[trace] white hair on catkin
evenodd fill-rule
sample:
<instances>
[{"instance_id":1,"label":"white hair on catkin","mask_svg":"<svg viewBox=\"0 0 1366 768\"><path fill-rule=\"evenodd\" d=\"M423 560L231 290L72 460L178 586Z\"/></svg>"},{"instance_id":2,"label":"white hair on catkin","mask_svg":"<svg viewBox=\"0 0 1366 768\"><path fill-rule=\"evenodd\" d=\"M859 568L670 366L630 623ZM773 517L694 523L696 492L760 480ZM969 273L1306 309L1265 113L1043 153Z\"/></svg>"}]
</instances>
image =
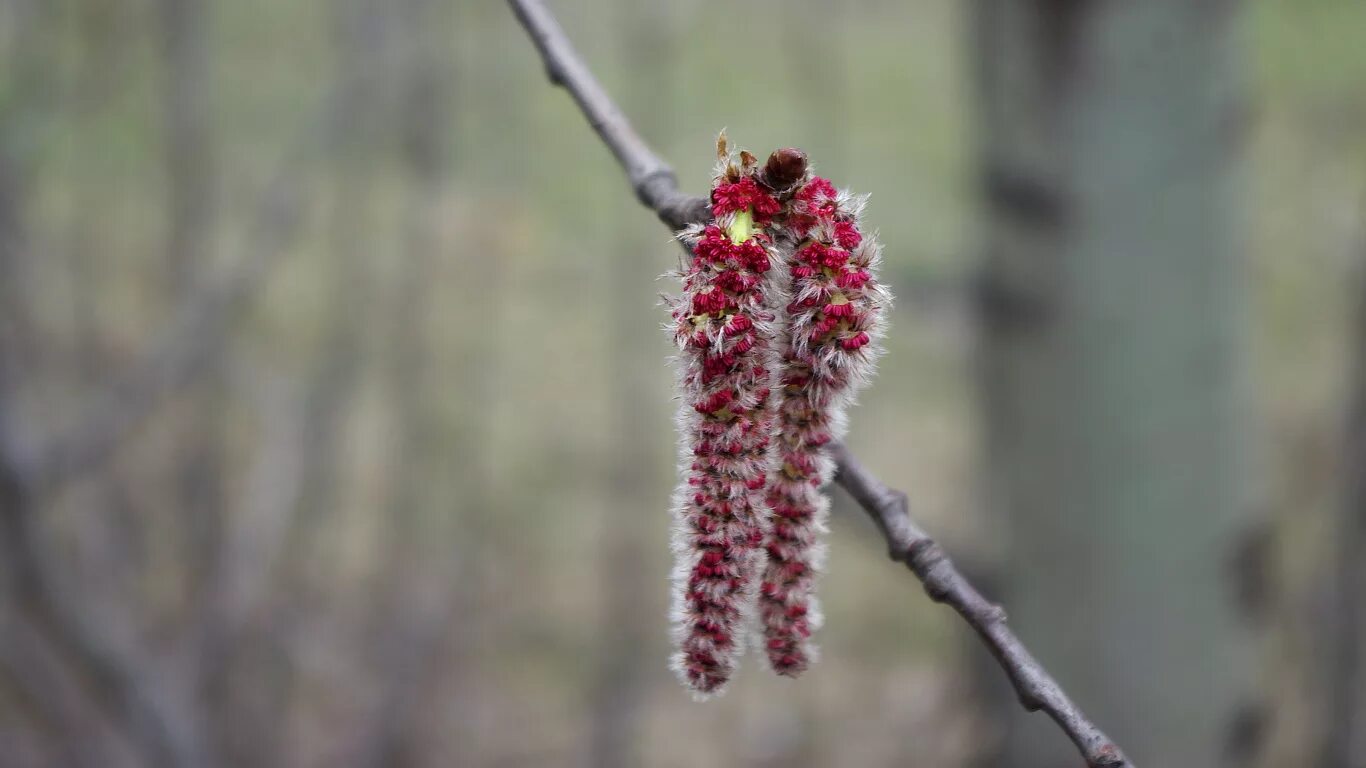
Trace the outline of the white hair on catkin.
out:
<instances>
[{"instance_id":1,"label":"white hair on catkin","mask_svg":"<svg viewBox=\"0 0 1366 768\"><path fill-rule=\"evenodd\" d=\"M820 489L831 481L835 468L828 446L847 431L847 409L874 374L891 296L876 278L881 254L875 237L861 233L860 218L868 197L835 190L825 179L811 175L809 170L784 202L777 236L789 300L783 307L782 372L768 499L774 517L765 546L768 559L760 592L760 616L763 628L763 645L772 668L781 675L798 676L816 659L817 649L809 637L824 621L814 591L816 578L824 568L827 551L825 541L830 502Z\"/></svg>"},{"instance_id":2,"label":"white hair on catkin","mask_svg":"<svg viewBox=\"0 0 1366 768\"><path fill-rule=\"evenodd\" d=\"M739 165L723 150L712 195L713 224L688 228L678 235L694 256L680 273L682 295L668 302L678 351L675 358L680 406L678 417L680 483L673 497L673 580L671 618L674 647L670 666L699 699L722 692L739 662L754 615L768 521L764 489L770 469L769 441L773 430L772 392L777 363L774 302L779 284L776 254L763 231L779 206L754 180L753 158L742 152Z\"/></svg>"}]
</instances>

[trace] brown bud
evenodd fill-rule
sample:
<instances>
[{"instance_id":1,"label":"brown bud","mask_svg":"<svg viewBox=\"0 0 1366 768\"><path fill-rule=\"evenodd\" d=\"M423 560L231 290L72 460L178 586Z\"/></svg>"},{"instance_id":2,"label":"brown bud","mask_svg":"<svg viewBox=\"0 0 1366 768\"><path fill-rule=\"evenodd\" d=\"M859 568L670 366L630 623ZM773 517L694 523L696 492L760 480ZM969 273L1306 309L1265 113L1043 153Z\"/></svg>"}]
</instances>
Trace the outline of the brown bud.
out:
<instances>
[{"instance_id":1,"label":"brown bud","mask_svg":"<svg viewBox=\"0 0 1366 768\"><path fill-rule=\"evenodd\" d=\"M757 158L751 153L743 149L740 153L741 169L743 173L747 174L751 173L753 169L757 164Z\"/></svg>"},{"instance_id":2,"label":"brown bud","mask_svg":"<svg viewBox=\"0 0 1366 768\"><path fill-rule=\"evenodd\" d=\"M783 148L772 153L768 159L762 173L762 178L765 184L775 191L785 191L800 181L806 173L807 167L807 158L804 152L796 148Z\"/></svg>"}]
</instances>

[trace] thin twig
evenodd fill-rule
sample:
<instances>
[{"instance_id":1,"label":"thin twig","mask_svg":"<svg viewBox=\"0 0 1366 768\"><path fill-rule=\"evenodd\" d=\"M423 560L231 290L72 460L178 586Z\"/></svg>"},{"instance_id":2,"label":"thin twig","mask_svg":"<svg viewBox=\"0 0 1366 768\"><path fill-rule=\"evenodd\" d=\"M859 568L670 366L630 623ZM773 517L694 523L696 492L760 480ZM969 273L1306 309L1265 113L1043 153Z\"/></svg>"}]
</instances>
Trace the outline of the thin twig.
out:
<instances>
[{"instance_id":1,"label":"thin twig","mask_svg":"<svg viewBox=\"0 0 1366 768\"><path fill-rule=\"evenodd\" d=\"M1007 626L1005 610L987 600L962 574L943 550L911 517L907 495L882 483L843 444L836 444L832 451L838 467L836 480L876 523L886 539L891 559L905 563L921 582L930 598L954 609L974 629L1010 679L1025 710L1045 712L1067 734L1092 768L1134 768L1118 747L1086 717Z\"/></svg>"},{"instance_id":2,"label":"thin twig","mask_svg":"<svg viewBox=\"0 0 1366 768\"><path fill-rule=\"evenodd\" d=\"M636 132L575 50L552 13L539 2L514 2L510 4L540 52L550 81L568 90L593 128L618 160L642 204L656 212L663 222L674 229L706 220L710 215L704 200L683 194L678 190L676 177L671 167L657 156Z\"/></svg>"},{"instance_id":3,"label":"thin twig","mask_svg":"<svg viewBox=\"0 0 1366 768\"><path fill-rule=\"evenodd\" d=\"M891 558L907 564L933 600L950 606L973 628L1011 680L1024 709L1045 712L1069 737L1091 768L1135 768L1118 747L1081 712L1008 627L1005 612L980 594L965 578L941 548L910 516L907 495L880 482L846 447L838 443L832 448L838 469L835 479L859 504L884 534ZM540 52L551 82L568 90L596 132L617 158L642 203L656 212L672 229L708 219L706 200L679 193L673 172L646 144L615 105L574 48L551 12L538 0L509 0L510 5Z\"/></svg>"}]
</instances>

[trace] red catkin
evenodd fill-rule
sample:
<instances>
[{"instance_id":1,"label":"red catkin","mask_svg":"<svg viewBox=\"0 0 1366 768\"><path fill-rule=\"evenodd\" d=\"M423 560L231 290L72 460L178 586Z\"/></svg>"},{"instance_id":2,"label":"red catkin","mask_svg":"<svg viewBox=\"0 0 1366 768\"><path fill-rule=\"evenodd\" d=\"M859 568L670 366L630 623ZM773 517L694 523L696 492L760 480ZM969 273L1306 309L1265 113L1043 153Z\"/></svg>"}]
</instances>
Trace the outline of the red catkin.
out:
<instances>
[{"instance_id":1,"label":"red catkin","mask_svg":"<svg viewBox=\"0 0 1366 768\"><path fill-rule=\"evenodd\" d=\"M717 148L720 160L711 195L712 223L679 234L693 255L681 273L683 293L669 302L678 354L679 416L682 476L675 498L674 671L699 697L721 692L736 668L755 614L763 630L761 646L777 673L794 676L806 669L816 652L809 639L822 620L812 589L824 557L823 542L829 503L820 491L835 470L827 446L845 432L845 409L872 374L891 297L876 279L880 256L878 243L859 228L862 200L809 173L805 156L793 148L776 151L761 170L749 153L740 153L738 165L721 138Z\"/></svg>"},{"instance_id":2,"label":"red catkin","mask_svg":"<svg viewBox=\"0 0 1366 768\"><path fill-rule=\"evenodd\" d=\"M875 239L862 232L858 222L865 199L837 191L828 180L807 174L781 199L784 204L771 229L782 261L775 266L784 278L785 311L779 319L781 383L766 500L775 518L764 540L767 560L758 598L765 648L771 667L781 675L796 676L808 667L815 650L808 639L822 619L813 593L814 577L822 565L829 502L819 489L831 479L834 467L826 446L845 432L845 411L856 393L871 377L891 296L875 279L881 249Z\"/></svg>"},{"instance_id":3,"label":"red catkin","mask_svg":"<svg viewBox=\"0 0 1366 768\"><path fill-rule=\"evenodd\" d=\"M681 232L680 239L691 248L692 257L681 273L683 294L669 302L677 354L682 478L674 500L674 548L676 557L672 612L675 649L671 664L681 681L700 697L721 692L734 670L746 643L745 631L753 616L769 516L765 491L774 421L772 390L778 386L774 302L779 278L777 256L765 227L782 211L779 203L757 180L752 156L742 153L739 165L720 143L721 160L711 196L713 223Z\"/></svg>"}]
</instances>

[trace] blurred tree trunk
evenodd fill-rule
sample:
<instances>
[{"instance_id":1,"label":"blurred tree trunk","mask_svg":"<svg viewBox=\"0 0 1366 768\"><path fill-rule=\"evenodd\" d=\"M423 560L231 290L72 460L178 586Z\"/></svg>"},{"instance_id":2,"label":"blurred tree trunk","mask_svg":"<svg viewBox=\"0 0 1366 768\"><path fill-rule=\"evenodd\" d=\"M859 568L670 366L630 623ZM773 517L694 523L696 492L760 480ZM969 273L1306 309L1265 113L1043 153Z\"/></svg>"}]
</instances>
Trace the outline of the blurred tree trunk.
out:
<instances>
[{"instance_id":1,"label":"blurred tree trunk","mask_svg":"<svg viewBox=\"0 0 1366 768\"><path fill-rule=\"evenodd\" d=\"M382 563L371 605L376 662L386 679L358 752L355 765L393 768L422 763L421 729L433 707L422 706L432 697L439 657L452 630L452 614L471 603L464 579L458 578L464 552L449 550L462 539L450 535L451 514L437 504L445 467L438 440L438 395L433 374L431 318L434 267L443 252L441 213L450 181L449 36L453 29L449 5L438 0L402 0L391 5L403 49L395 132L407 184L401 260L392 303L386 366L395 424L391 472L382 512L390 522L383 531Z\"/></svg>"},{"instance_id":2,"label":"blurred tree trunk","mask_svg":"<svg viewBox=\"0 0 1366 768\"><path fill-rule=\"evenodd\" d=\"M326 4L338 120L324 146L327 168L325 300L320 310L318 351L307 366L303 384L297 505L284 532L279 573L272 576L274 594L260 617L252 621L212 674L211 683L221 711L223 749L233 765L285 765L303 741L297 711L307 709L302 680L305 661L294 644L318 616L329 612L326 579L335 572L325 565L334 559L326 544L344 502L347 427L362 379L368 314L357 309L373 302L366 257L375 249L372 184L376 169L376 145L383 111L377 102L384 87L378 0L336 0Z\"/></svg>"},{"instance_id":3,"label":"blurred tree trunk","mask_svg":"<svg viewBox=\"0 0 1366 768\"><path fill-rule=\"evenodd\" d=\"M204 0L159 0L163 90L162 99L166 226L163 281L171 307L194 288L192 281L212 255L217 217L215 207L217 176L211 109L213 93L210 7ZM177 449L168 461L174 472L177 503L169 520L137 516L153 525L169 522L178 528L181 538L176 556L181 566L180 578L188 585L182 631L184 659L174 674L177 683L197 690L188 700L199 701L198 691L212 671L203 666L222 630L212 574L219 572L226 507L224 499L228 450L225 429L229 401L224 380L230 352L209 361L202 381L190 394L191 400L175 427ZM214 720L206 707L187 708L186 716L197 729L212 731Z\"/></svg>"},{"instance_id":4,"label":"blurred tree trunk","mask_svg":"<svg viewBox=\"0 0 1366 768\"><path fill-rule=\"evenodd\" d=\"M1236 3L1205 0L1100 3L1077 0L977 0L975 28L982 121L981 160L986 222L986 258L979 288L987 502L1010 544L1004 582L1013 625L1070 693L1140 766L1242 765L1256 719L1249 702L1251 631L1242 624L1230 566L1250 522L1242 348L1244 289L1234 224L1241 99L1234 35ZM1056 728L1013 707L1000 710L1009 723L1000 764L1033 768L1071 764L1075 759Z\"/></svg>"},{"instance_id":5,"label":"blurred tree trunk","mask_svg":"<svg viewBox=\"0 0 1366 768\"><path fill-rule=\"evenodd\" d=\"M173 306L190 288L191 278L210 256L216 217L213 203L216 177L209 105L213 92L210 65L208 8L203 0L163 0L159 1L162 43L164 146L167 224L164 256L169 300ZM223 472L227 457L223 425L227 399L222 379L225 360L212 361L204 383L194 394L194 404L177 428L179 449L171 460L176 470L179 497L175 519L183 528L185 579L197 592L189 609L188 629L197 655L214 632L209 608L215 601L203 598L212 587L206 577L217 569L223 521Z\"/></svg>"},{"instance_id":6,"label":"blurred tree trunk","mask_svg":"<svg viewBox=\"0 0 1366 768\"><path fill-rule=\"evenodd\" d=\"M56 68L51 47L46 44L60 29L60 15L51 7L37 0L15 0L6 12L12 28L9 32L0 78L0 166L0 399L8 400L21 394L20 381L29 382L35 378L31 373L22 377L17 372L37 368L43 351L35 324L34 260L25 258L31 246L26 211L35 172L34 166L42 130L54 109ZM13 409L14 402L0 402L0 406Z\"/></svg>"},{"instance_id":7,"label":"blurred tree trunk","mask_svg":"<svg viewBox=\"0 0 1366 768\"><path fill-rule=\"evenodd\" d=\"M1333 557L1333 604L1324 626L1325 653L1323 663L1325 699L1322 706L1324 729L1317 765L1321 768L1355 768L1361 764L1360 756L1366 748L1366 720L1363 716L1362 644L1364 611L1363 602L1366 597L1366 566L1362 563L1366 548L1366 263L1358 264L1359 280L1355 325L1349 332L1349 340L1355 343L1348 397L1342 467L1344 484Z\"/></svg>"},{"instance_id":8,"label":"blurred tree trunk","mask_svg":"<svg viewBox=\"0 0 1366 768\"><path fill-rule=\"evenodd\" d=\"M365 314L356 310L371 300L368 255L375 246L372 189L377 167L376 152L381 116L380 93L390 84L378 81L382 63L380 10L375 0L338 0L331 4L333 70L345 117L337 127L329 161L333 175L328 211L328 282L321 322L322 336L307 384L305 426L309 454L304 466L301 497L303 512L293 533L300 537L315 535L317 526L335 512L340 500L345 427L359 383L366 333Z\"/></svg>"},{"instance_id":9,"label":"blurred tree trunk","mask_svg":"<svg viewBox=\"0 0 1366 768\"><path fill-rule=\"evenodd\" d=\"M206 764L191 717L184 717L164 680L153 675L150 655L132 646L111 626L109 604L100 600L100 591L80 582L84 563L78 547L68 547L52 521L52 497L31 485L32 475L18 458L27 455L37 429L20 427L29 400L60 402L61 381L51 353L61 347L45 309L50 298L41 289L55 264L33 224L43 161L50 158L51 127L63 112L62 41L72 30L70 9L51 3L17 0L4 7L5 68L0 78L0 274L0 476L0 611L7 619L0 628L0 651L5 657L0 689L12 682L32 703L48 708L45 720L60 724L52 749L76 763L90 764L94 756L109 766L125 765L134 752L140 765L197 766ZM106 738L111 728L131 750ZM12 758L7 744L0 753Z\"/></svg>"},{"instance_id":10,"label":"blurred tree trunk","mask_svg":"<svg viewBox=\"0 0 1366 768\"><path fill-rule=\"evenodd\" d=\"M168 227L165 254L169 286L181 289L205 254L206 244L213 229L216 174L212 136L209 15L206 0L160 0L162 46L165 65L163 105L166 157Z\"/></svg>"},{"instance_id":11,"label":"blurred tree trunk","mask_svg":"<svg viewBox=\"0 0 1366 768\"><path fill-rule=\"evenodd\" d=\"M659 271L656 260L642 256L658 246L658 239L621 238L621 247L610 266L608 326L614 330L609 345L613 387L610 398L619 421L610 431L606 476L600 486L606 495L602 525L599 583L603 601L597 673L592 694L592 727L587 764L596 768L623 768L640 764L639 733L650 668L664 663L654 656L649 638L658 618L652 596L657 588L641 575L649 571L647 539L658 528L652 521L667 513L659 488L658 425L644 415L651 413L652 372L661 370L657 360L641 353L649 349L658 326L651 287ZM617 11L626 69L631 73L623 96L627 113L637 117L641 132L655 142L665 143L670 118L669 83L674 75L673 14L668 5L646 6L626 0Z\"/></svg>"}]
</instances>

